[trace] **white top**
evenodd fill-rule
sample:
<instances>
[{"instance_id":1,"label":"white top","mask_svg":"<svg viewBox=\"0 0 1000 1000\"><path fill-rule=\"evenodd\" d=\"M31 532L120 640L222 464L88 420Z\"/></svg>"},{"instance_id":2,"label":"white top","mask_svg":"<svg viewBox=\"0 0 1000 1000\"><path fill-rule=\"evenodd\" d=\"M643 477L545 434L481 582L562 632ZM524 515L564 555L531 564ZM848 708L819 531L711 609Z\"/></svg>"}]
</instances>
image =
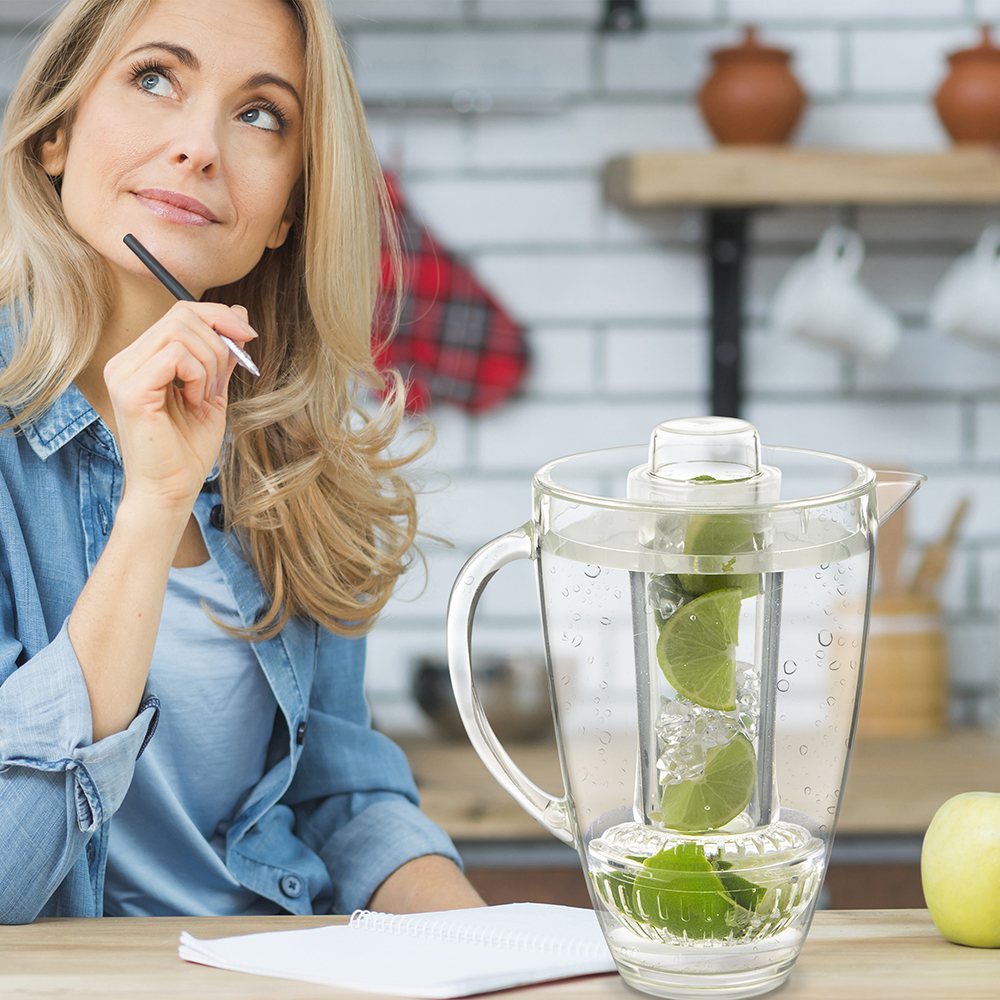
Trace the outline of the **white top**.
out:
<instances>
[{"instance_id":1,"label":"white top","mask_svg":"<svg viewBox=\"0 0 1000 1000\"><path fill-rule=\"evenodd\" d=\"M171 568L150 673L150 686L161 702L158 729L136 765L133 781L120 809L111 820L104 900L106 916L215 915L282 912L276 905L237 883L224 864L226 830L240 809L244 795L262 779L277 703L250 644L227 634L209 618L202 606L203 601L220 620L237 625L236 605L218 565L213 560L193 568Z\"/></svg>"}]
</instances>

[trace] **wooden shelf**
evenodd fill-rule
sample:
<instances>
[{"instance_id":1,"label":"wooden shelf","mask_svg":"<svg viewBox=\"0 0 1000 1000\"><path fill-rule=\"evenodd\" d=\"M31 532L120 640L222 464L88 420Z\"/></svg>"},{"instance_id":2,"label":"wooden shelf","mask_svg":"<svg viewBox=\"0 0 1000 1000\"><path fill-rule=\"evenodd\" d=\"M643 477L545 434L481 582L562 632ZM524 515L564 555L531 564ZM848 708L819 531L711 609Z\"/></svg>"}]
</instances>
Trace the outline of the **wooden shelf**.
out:
<instances>
[{"instance_id":1,"label":"wooden shelf","mask_svg":"<svg viewBox=\"0 0 1000 1000\"><path fill-rule=\"evenodd\" d=\"M984 146L966 146L940 152L877 153L785 147L730 146L701 151L668 152L662 151L637 152L607 164L606 181L609 200L622 208L637 209L676 205L729 206L857 204L872 205L961 205L1000 203L1000 148Z\"/></svg>"}]
</instances>

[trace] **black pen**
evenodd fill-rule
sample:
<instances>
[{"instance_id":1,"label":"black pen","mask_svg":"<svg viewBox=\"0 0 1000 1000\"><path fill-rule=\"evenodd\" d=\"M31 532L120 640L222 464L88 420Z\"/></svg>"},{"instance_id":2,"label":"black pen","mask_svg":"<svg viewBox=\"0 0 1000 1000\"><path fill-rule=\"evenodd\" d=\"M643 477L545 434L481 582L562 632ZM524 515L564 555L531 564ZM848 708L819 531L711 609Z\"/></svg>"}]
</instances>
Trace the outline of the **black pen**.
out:
<instances>
[{"instance_id":1,"label":"black pen","mask_svg":"<svg viewBox=\"0 0 1000 1000\"><path fill-rule=\"evenodd\" d=\"M123 239L124 244L129 247L151 272L179 301L197 301L163 265L131 234L127 234ZM220 334L221 339L236 358L238 363L255 376L259 376L260 372L247 352L226 336Z\"/></svg>"}]
</instances>

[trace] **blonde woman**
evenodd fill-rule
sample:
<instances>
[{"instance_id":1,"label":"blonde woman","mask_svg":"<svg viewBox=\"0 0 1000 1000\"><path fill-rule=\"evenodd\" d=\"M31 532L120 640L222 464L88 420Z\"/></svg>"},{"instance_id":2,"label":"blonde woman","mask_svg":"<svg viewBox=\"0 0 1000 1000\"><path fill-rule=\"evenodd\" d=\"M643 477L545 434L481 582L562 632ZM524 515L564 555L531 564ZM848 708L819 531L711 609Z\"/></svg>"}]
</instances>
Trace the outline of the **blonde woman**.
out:
<instances>
[{"instance_id":1,"label":"blonde woman","mask_svg":"<svg viewBox=\"0 0 1000 1000\"><path fill-rule=\"evenodd\" d=\"M8 418L0 449L0 914L7 924L42 916L346 912L360 906L401 911L481 905L447 837L418 811L412 779L400 751L371 729L362 690L364 637L403 569L414 531L413 494L384 452L400 423L398 402L366 420L353 405L358 386L380 385L368 348L377 277L382 183L346 61L320 0L71 0L42 37L6 110L0 179L0 398ZM121 241L133 232L199 301L177 304ZM248 350L262 374L257 379L236 365L220 334Z\"/></svg>"}]
</instances>

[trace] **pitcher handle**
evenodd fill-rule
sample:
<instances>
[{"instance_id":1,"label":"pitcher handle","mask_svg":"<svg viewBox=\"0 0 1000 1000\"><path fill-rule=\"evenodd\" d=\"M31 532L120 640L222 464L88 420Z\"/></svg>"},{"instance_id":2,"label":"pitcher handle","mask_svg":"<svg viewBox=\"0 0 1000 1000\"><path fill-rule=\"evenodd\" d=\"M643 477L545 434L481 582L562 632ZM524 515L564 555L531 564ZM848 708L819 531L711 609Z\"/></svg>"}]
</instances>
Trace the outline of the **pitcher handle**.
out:
<instances>
[{"instance_id":1,"label":"pitcher handle","mask_svg":"<svg viewBox=\"0 0 1000 1000\"><path fill-rule=\"evenodd\" d=\"M471 634L475 610L483 591L495 572L505 565L518 559L535 559L537 554L533 524L529 523L496 538L478 550L466 563L452 588L447 612L447 639L449 668L458 709L473 747L498 783L535 819L562 841L576 846L567 796L554 796L540 788L525 775L505 750L487 720L475 688L471 663Z\"/></svg>"}]
</instances>

